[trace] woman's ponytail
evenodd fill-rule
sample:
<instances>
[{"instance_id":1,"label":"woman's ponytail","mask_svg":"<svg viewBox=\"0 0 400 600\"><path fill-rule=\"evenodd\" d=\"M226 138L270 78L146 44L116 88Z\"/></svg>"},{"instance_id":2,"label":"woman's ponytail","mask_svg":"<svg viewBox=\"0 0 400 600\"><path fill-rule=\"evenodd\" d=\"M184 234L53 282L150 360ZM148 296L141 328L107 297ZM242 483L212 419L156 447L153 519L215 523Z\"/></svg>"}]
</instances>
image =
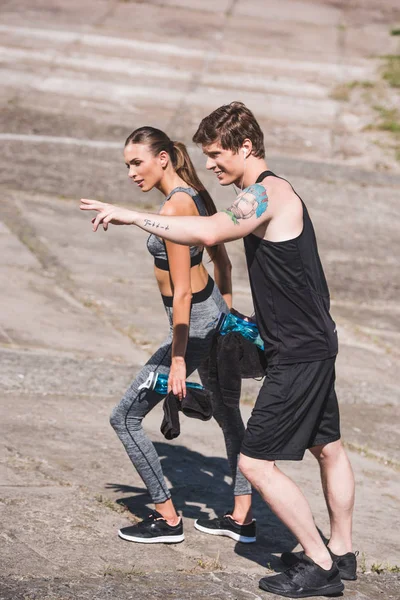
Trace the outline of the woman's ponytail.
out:
<instances>
[{"instance_id":1,"label":"woman's ponytail","mask_svg":"<svg viewBox=\"0 0 400 600\"><path fill-rule=\"evenodd\" d=\"M174 140L173 145L173 150L172 157L174 168L177 173L187 184L198 192L204 203L208 215L212 215L216 213L217 209L210 195L202 183L198 176L194 166L188 153L185 144ZM218 248L218 246L214 246L208 250L212 260L215 259Z\"/></svg>"},{"instance_id":2,"label":"woman's ponytail","mask_svg":"<svg viewBox=\"0 0 400 600\"><path fill-rule=\"evenodd\" d=\"M215 214L217 211L216 207L211 197L205 188L198 176L194 166L187 151L185 144L175 141L173 143L173 165L176 172L186 183L197 191L198 191L204 201L207 213L209 215Z\"/></svg>"}]
</instances>

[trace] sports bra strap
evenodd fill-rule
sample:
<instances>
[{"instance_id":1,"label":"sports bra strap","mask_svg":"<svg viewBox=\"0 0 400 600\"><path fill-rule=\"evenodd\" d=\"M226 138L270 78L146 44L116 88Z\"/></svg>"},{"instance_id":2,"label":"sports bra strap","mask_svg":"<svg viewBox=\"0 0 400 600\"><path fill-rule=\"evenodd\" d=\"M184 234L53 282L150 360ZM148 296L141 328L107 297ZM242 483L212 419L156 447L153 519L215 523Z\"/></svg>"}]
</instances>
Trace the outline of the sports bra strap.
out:
<instances>
[{"instance_id":1,"label":"sports bra strap","mask_svg":"<svg viewBox=\"0 0 400 600\"><path fill-rule=\"evenodd\" d=\"M202 198L198 191L191 187L175 187L166 198L164 204L171 198L174 193L178 192L182 192L187 194L191 197L195 204L197 209L200 216L207 216L207 211Z\"/></svg>"},{"instance_id":2,"label":"sports bra strap","mask_svg":"<svg viewBox=\"0 0 400 600\"><path fill-rule=\"evenodd\" d=\"M196 195L197 193L193 188L189 187L175 187L165 199L165 203L166 202L177 192L182 192L186 193L192 197L193 199L193 195Z\"/></svg>"}]
</instances>

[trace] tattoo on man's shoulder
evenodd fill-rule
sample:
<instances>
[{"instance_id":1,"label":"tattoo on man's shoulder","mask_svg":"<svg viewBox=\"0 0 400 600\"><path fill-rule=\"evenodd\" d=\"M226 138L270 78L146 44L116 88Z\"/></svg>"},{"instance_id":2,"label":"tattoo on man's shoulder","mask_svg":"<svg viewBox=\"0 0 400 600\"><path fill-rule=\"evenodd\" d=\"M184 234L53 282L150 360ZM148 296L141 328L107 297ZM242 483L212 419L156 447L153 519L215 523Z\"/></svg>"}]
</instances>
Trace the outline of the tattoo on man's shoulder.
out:
<instances>
[{"instance_id":1,"label":"tattoo on man's shoulder","mask_svg":"<svg viewBox=\"0 0 400 600\"><path fill-rule=\"evenodd\" d=\"M248 219L255 215L257 219L265 212L268 206L268 197L265 188L260 184L254 184L244 189L238 196L235 201L229 209L223 211L230 217L235 224L239 224L240 219Z\"/></svg>"},{"instance_id":2,"label":"tattoo on man's shoulder","mask_svg":"<svg viewBox=\"0 0 400 600\"><path fill-rule=\"evenodd\" d=\"M157 221L154 221L150 219L144 219L144 225L147 226L151 226L156 228L160 228L165 230L169 230L169 225L161 225L161 223Z\"/></svg>"}]
</instances>

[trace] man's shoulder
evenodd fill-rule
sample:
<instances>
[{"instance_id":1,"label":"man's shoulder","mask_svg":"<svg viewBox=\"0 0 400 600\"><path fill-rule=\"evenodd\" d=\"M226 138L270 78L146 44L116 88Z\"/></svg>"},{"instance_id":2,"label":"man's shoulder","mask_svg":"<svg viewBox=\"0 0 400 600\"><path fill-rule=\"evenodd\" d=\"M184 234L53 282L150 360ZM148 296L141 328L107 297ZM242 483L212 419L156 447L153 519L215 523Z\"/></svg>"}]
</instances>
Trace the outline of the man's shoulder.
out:
<instances>
[{"instance_id":1,"label":"man's shoulder","mask_svg":"<svg viewBox=\"0 0 400 600\"><path fill-rule=\"evenodd\" d=\"M269 194L275 193L284 193L293 192L292 185L287 180L275 175L267 175L259 184L263 186Z\"/></svg>"},{"instance_id":2,"label":"man's shoulder","mask_svg":"<svg viewBox=\"0 0 400 600\"><path fill-rule=\"evenodd\" d=\"M268 176L259 184L266 189L271 216L280 214L283 211L289 207L293 208L297 207L300 208L301 204L301 200L291 185L287 180L274 176Z\"/></svg>"}]
</instances>

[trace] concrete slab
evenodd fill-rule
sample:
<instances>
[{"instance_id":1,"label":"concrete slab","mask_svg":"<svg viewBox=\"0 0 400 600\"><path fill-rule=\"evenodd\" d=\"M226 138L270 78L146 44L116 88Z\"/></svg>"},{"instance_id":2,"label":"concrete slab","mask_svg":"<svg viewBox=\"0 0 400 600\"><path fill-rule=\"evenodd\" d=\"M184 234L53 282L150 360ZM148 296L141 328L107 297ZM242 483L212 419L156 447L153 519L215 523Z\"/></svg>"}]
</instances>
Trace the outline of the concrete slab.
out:
<instances>
[{"instance_id":1,"label":"concrete slab","mask_svg":"<svg viewBox=\"0 0 400 600\"><path fill-rule=\"evenodd\" d=\"M270 167L290 179L310 209L332 295L332 311L339 328L341 347L337 368L337 388L341 404L343 438L349 449L358 487L354 533L360 568L360 580L346 586L345 597L356 600L398 599L400 551L395 526L399 509L399 446L396 422L399 412L398 209L399 166L390 134L367 127L376 122L375 103L398 106L398 92L381 82L379 55L397 53L397 39L389 33L400 17L396 0L329 1L285 0L267 7L262 2L177 0L60 2L3 2L0 24L1 112L0 245L2 298L0 305L1 454L0 600L47 600L127 598L196 600L207 596L227 600L265 597L258 589L258 578L282 568L278 552L294 548L295 540L256 496L254 500L259 530L258 544L248 547L194 531L193 519L222 512L231 504L231 490L221 433L216 424L182 419L182 436L170 444L160 435L161 405L146 418L145 426L156 445L177 506L184 518L186 540L181 546L144 548L118 540L116 529L147 514L149 497L108 423L109 413L141 366L166 333L166 318L156 289L144 234L126 227L92 235L86 218L76 209L81 195L157 211L161 197L156 192L144 196L128 185L122 158L123 139L136 127L148 123L168 130L172 137L187 142L201 177L221 209L233 200L234 190L221 188L204 168L204 158L189 142L201 118L220 103L240 99L249 103L263 126ZM309 457L302 463L281 465L305 490L322 533L329 533L315 462ZM242 243L228 246L234 269L234 305L245 313L252 310ZM242 395L243 417L248 418L260 384L245 380Z\"/></svg>"},{"instance_id":2,"label":"concrete slab","mask_svg":"<svg viewBox=\"0 0 400 600\"><path fill-rule=\"evenodd\" d=\"M115 530L130 520L122 507L127 507L134 515L143 516L148 497L138 477L128 462L106 419L112 405L110 399L64 396L19 394L9 393L2 401L5 410L2 459L3 479L1 502L8 519L3 523L2 570L7 577L18 576L23 561L25 579L59 575L64 578L99 576L109 573L152 572L150 558L161 572L195 572L202 561L201 569L262 575L268 563L278 568L277 553L294 547L295 541L257 498L255 504L259 529L258 545L249 547L200 534L193 529L193 518L220 512L230 501L229 478L222 448L222 435L214 422L200 423L182 418L182 436L172 443L165 443L159 431L162 414L161 407L153 411L146 420L146 426L162 459L163 468L172 490L175 503L185 518L186 540L184 544L167 548L159 546L149 548L123 542L116 537ZM351 454L359 490L355 523L355 545L364 551L368 566L374 562L397 563L399 558L396 531L386 524L395 521L398 510L398 482L389 471L367 457ZM326 532L327 522L315 460L309 457L302 463L281 465L305 490L320 528ZM377 538L375 532L385 529L385 538ZM24 515L25 527L20 529L21 510ZM243 407L244 419L248 416L250 407Z\"/></svg>"}]
</instances>

